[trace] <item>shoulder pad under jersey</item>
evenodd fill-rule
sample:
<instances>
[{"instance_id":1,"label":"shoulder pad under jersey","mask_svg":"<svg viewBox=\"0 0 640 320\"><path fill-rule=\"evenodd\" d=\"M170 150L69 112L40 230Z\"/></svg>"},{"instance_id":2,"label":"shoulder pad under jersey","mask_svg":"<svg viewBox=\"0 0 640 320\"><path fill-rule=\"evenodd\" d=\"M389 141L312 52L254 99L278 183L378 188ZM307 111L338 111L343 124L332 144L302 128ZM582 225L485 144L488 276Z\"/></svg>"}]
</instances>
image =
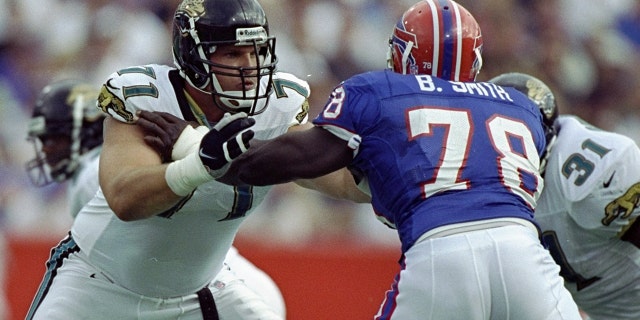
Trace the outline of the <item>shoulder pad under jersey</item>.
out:
<instances>
[{"instance_id":1,"label":"shoulder pad under jersey","mask_svg":"<svg viewBox=\"0 0 640 320\"><path fill-rule=\"evenodd\" d=\"M164 92L173 91L170 80L167 75L172 68L167 66L157 65L145 65L126 68L113 73L102 86L98 100L98 106L104 112L123 122L131 123L135 122L135 113L139 110L168 111L159 104L158 97Z\"/></svg>"},{"instance_id":2,"label":"shoulder pad under jersey","mask_svg":"<svg viewBox=\"0 0 640 320\"><path fill-rule=\"evenodd\" d=\"M277 72L272 78L274 94L273 98L277 100L284 98L292 105L300 105L310 97L310 88L307 82L289 73Z\"/></svg>"},{"instance_id":3,"label":"shoulder pad under jersey","mask_svg":"<svg viewBox=\"0 0 640 320\"><path fill-rule=\"evenodd\" d=\"M272 79L273 87L273 93L269 102L269 108L277 109L279 112L286 113L296 112L291 124L293 125L305 123L308 119L309 105L308 99L311 92L309 84L305 81L291 74L282 72L277 72Z\"/></svg>"},{"instance_id":4,"label":"shoulder pad under jersey","mask_svg":"<svg viewBox=\"0 0 640 320\"><path fill-rule=\"evenodd\" d=\"M557 158L553 160L558 162L558 172L563 178L558 180L562 183L562 192L567 199L574 202L582 200L597 189L602 188L602 181L606 181L611 175L613 171L618 171L618 176L623 170L622 166L629 166L627 158L635 156L637 148L634 141L625 136L595 128L577 118L569 116L560 116L556 122L561 127L551 156Z\"/></svg>"}]
</instances>

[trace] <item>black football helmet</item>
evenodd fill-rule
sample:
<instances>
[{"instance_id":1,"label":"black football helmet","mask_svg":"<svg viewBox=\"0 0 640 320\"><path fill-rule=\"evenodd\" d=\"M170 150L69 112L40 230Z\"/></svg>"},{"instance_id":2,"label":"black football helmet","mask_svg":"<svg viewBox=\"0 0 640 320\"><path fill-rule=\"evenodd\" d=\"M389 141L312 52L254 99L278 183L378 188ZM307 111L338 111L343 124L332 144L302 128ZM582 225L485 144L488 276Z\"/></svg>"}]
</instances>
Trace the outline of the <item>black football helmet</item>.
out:
<instances>
[{"instance_id":1,"label":"black football helmet","mask_svg":"<svg viewBox=\"0 0 640 320\"><path fill-rule=\"evenodd\" d=\"M33 183L37 186L45 186L55 181L60 183L72 176L78 167L80 155L102 144L103 140L103 121L105 114L96 107L96 100L99 92L92 87L80 81L74 80L64 80L49 84L42 90L37 98L28 128L28 140L32 142L35 148L36 157L26 163L27 171Z\"/></svg>"},{"instance_id":2,"label":"black football helmet","mask_svg":"<svg viewBox=\"0 0 640 320\"><path fill-rule=\"evenodd\" d=\"M493 78L488 81L501 86L512 87L524 94L538 106L543 118L543 124L545 131L545 136L547 145L545 153L541 158L541 163L540 167L542 172L544 172L548 155L555 142L557 134L557 129L554 123L558 116L558 109L555 98L552 91L544 82L537 78L527 74L521 73L514 72L510 73L505 73Z\"/></svg>"},{"instance_id":3,"label":"black football helmet","mask_svg":"<svg viewBox=\"0 0 640 320\"><path fill-rule=\"evenodd\" d=\"M271 79L276 68L277 60L275 52L275 37L269 35L268 21L263 8L256 0L183 0L175 12L173 27L173 52L174 62L180 73L193 87L211 94L216 105L223 110L234 113L243 111L251 115L260 113L265 110L272 90ZM239 67L212 63L209 58L219 45L254 46L256 60L255 67ZM239 77L243 79L250 77L258 78L256 89L237 91L224 91L217 78L218 75ZM267 82L258 81L263 77L269 77Z\"/></svg>"}]
</instances>

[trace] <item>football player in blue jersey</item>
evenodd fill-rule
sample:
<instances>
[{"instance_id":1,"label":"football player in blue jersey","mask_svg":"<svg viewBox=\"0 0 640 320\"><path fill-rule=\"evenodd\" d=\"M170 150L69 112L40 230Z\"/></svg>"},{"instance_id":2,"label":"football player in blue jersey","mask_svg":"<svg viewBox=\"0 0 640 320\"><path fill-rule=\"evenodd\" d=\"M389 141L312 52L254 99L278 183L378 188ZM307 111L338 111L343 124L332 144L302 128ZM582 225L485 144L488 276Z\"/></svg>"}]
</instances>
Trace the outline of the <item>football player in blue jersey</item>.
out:
<instances>
[{"instance_id":1,"label":"football player in blue jersey","mask_svg":"<svg viewBox=\"0 0 640 320\"><path fill-rule=\"evenodd\" d=\"M559 114L554 95L546 84L531 75L519 73L505 73L489 81L500 85L513 87L526 94L539 105L545 116L545 121L553 127L547 155L541 168L545 181L545 186L535 209L535 218L541 228L544 242L560 268L567 287L577 304L592 320L611 319L640 319L640 306L637 302L640 298L640 212L640 201L640 149L633 140L623 135L596 128L575 116Z\"/></svg>"},{"instance_id":2,"label":"football player in blue jersey","mask_svg":"<svg viewBox=\"0 0 640 320\"><path fill-rule=\"evenodd\" d=\"M422 0L406 11L395 26L390 41L389 70L368 72L354 76L335 87L322 111L313 121L314 127L305 131L286 134L267 141L252 140L250 149L235 159L221 180L234 185L267 185L316 177L346 167L350 169L361 189L370 194L373 208L380 220L397 231L402 244L400 270L375 319L511 319L528 320L551 319L581 319L578 309L559 274L560 269L540 242L540 230L534 218L534 207L543 187L543 180L539 172L540 160L546 149L545 126L538 106L517 90L474 80L481 67L482 34L474 17L463 7L451 0Z\"/></svg>"},{"instance_id":3,"label":"football player in blue jersey","mask_svg":"<svg viewBox=\"0 0 640 320\"><path fill-rule=\"evenodd\" d=\"M182 0L175 12L173 22L173 53L175 66L152 64L131 67L116 71L103 83L97 105L108 115L104 122L104 138L99 163L99 189L91 200L79 210L68 235L52 250L45 275L26 319L282 319L283 315L267 303L232 272L220 276L227 256L241 223L265 197L269 187L231 186L216 181L229 165L229 161L245 151L251 138L272 139L306 123L310 90L306 82L290 74L276 71L275 37L270 34L266 15L257 0ZM135 125L138 113L146 110L163 112L190 122L198 122L198 127L186 126L168 152L160 153L145 141L145 126ZM367 199L356 187L346 169L307 183L342 196Z\"/></svg>"}]
</instances>

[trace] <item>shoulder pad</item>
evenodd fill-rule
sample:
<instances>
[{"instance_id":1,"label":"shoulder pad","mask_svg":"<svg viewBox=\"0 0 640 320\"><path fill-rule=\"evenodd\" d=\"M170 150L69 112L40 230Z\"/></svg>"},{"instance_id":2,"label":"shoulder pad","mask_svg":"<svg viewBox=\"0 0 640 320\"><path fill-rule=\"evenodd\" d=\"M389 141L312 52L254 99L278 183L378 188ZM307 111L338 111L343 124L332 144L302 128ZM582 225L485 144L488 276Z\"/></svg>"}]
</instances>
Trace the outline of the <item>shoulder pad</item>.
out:
<instances>
[{"instance_id":1,"label":"shoulder pad","mask_svg":"<svg viewBox=\"0 0 640 320\"><path fill-rule=\"evenodd\" d=\"M98 100L98 105L102 110L120 121L130 123L135 122L135 115L138 110L149 110L153 104L153 100L148 98L157 98L159 90L158 76L166 74L170 69L169 67L157 65L146 65L123 69L111 74L109 78L101 88Z\"/></svg>"}]
</instances>

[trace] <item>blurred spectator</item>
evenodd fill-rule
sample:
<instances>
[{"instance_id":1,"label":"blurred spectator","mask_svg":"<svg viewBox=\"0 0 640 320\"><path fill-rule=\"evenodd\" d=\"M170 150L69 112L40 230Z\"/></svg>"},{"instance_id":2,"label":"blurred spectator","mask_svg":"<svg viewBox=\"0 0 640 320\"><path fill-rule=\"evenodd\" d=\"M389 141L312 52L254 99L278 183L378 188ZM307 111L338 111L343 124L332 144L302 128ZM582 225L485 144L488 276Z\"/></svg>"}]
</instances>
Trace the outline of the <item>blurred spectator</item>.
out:
<instances>
[{"instance_id":1,"label":"blurred spectator","mask_svg":"<svg viewBox=\"0 0 640 320\"><path fill-rule=\"evenodd\" d=\"M616 29L632 43L636 48L640 48L640 2L635 2L627 11L619 15L615 22Z\"/></svg>"},{"instance_id":2,"label":"blurred spectator","mask_svg":"<svg viewBox=\"0 0 640 320\"><path fill-rule=\"evenodd\" d=\"M99 50L95 53L99 58L95 60L93 78L96 85L102 84L108 75L117 70L131 66L152 63L172 63L171 57L171 30L168 23L154 12L143 6L146 2L149 6L149 1L112 1L95 10L95 18L94 22L95 36L93 40Z\"/></svg>"}]
</instances>

